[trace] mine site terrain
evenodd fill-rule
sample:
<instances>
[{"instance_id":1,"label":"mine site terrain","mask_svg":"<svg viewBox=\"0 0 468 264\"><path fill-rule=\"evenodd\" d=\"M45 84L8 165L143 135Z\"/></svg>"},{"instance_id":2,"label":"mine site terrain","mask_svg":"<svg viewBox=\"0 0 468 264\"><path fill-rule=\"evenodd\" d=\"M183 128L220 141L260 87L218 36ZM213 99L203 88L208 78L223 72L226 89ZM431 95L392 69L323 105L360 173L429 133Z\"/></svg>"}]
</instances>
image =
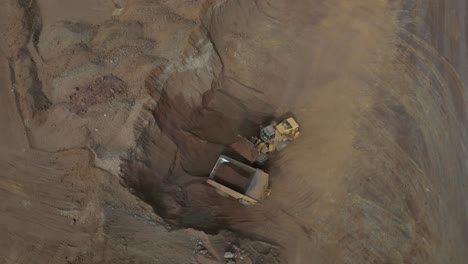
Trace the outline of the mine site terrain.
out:
<instances>
[{"instance_id":1,"label":"mine site terrain","mask_svg":"<svg viewBox=\"0 0 468 264\"><path fill-rule=\"evenodd\" d=\"M57 264L116 263L208 264L343 263L468 263L468 126L467 121L468 63L468 2L461 0L142 0L3 0L0 4L0 212L0 263L46 263ZM261 127L273 120L279 121L292 116L300 126L300 136L279 152L273 152L265 163L250 165L269 174L269 197L250 207L231 197L222 197L207 180L221 154L249 164L229 146L240 136L257 136ZM230 164L221 166L215 176L237 192L247 189L251 180L241 170Z\"/></svg>"}]
</instances>

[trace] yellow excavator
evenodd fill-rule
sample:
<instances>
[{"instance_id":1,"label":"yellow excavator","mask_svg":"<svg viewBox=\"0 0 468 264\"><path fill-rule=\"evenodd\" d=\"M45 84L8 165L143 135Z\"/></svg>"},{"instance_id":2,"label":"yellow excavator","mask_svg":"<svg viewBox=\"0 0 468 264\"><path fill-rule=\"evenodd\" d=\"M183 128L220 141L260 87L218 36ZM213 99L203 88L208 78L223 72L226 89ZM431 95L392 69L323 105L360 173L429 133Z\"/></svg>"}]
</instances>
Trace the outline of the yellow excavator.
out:
<instances>
[{"instance_id":1,"label":"yellow excavator","mask_svg":"<svg viewBox=\"0 0 468 264\"><path fill-rule=\"evenodd\" d=\"M299 126L295 119L290 117L279 123L275 121L270 122L269 124L261 128L259 136L250 137L250 140L239 135L237 141L230 145L231 147L245 158L251 162L256 162L260 165L264 164L269 159L270 153L283 150L288 146L290 142L298 138L300 134Z\"/></svg>"}]
</instances>

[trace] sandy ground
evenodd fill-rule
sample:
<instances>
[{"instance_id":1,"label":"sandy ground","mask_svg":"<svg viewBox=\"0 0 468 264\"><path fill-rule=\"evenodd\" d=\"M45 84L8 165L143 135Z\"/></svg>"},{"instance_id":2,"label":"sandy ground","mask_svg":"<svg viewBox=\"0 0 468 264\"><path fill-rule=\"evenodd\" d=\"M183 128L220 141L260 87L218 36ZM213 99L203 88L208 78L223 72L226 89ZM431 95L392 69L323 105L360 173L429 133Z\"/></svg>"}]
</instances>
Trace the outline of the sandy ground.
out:
<instances>
[{"instance_id":1,"label":"sandy ground","mask_svg":"<svg viewBox=\"0 0 468 264\"><path fill-rule=\"evenodd\" d=\"M468 81L466 11L465 1L348 1L344 0L170 1L129 0L67 1L45 0L7 1L1 5L0 27L4 37L0 43L1 56L0 169L1 263L465 263L467 259L468 234L466 85ZM265 168L272 175L272 196L259 206L249 207L219 196L204 182L220 153L227 153L237 134L252 135L260 124L292 112L302 127L302 137L271 159ZM224 259L224 252L236 253L233 259Z\"/></svg>"}]
</instances>

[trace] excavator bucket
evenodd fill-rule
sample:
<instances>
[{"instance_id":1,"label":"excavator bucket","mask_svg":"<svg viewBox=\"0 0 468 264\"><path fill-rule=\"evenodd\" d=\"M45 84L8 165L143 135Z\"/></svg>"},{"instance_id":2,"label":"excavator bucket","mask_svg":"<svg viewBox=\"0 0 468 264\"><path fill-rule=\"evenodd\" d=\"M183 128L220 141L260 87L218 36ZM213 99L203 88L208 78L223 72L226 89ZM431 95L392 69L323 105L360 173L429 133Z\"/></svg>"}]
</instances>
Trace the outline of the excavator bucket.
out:
<instances>
[{"instance_id":1,"label":"excavator bucket","mask_svg":"<svg viewBox=\"0 0 468 264\"><path fill-rule=\"evenodd\" d=\"M231 148L238 153L243 157L252 163L255 162L259 153L257 149L253 143L249 140L244 137L240 136L237 136L237 138L235 142L230 145Z\"/></svg>"}]
</instances>

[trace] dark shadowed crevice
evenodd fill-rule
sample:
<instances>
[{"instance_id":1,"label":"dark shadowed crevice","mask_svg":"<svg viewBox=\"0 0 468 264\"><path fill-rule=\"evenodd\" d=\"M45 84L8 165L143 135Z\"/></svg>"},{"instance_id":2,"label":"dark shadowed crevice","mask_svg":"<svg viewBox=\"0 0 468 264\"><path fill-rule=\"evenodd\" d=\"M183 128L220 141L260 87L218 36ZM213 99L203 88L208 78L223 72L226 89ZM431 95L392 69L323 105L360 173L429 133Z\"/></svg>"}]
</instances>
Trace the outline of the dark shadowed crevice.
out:
<instances>
[{"instance_id":1,"label":"dark shadowed crevice","mask_svg":"<svg viewBox=\"0 0 468 264\"><path fill-rule=\"evenodd\" d=\"M11 83L13 87L16 83L16 79L14 67L14 63L12 59L10 59L12 58L8 59L8 64L10 76Z\"/></svg>"},{"instance_id":2,"label":"dark shadowed crevice","mask_svg":"<svg viewBox=\"0 0 468 264\"><path fill-rule=\"evenodd\" d=\"M29 52L26 48L22 48L18 53L18 59L25 59L31 61L28 69L28 73L32 81L30 87L26 88L33 101L33 113L47 110L51 106L51 102L43 92L42 89L42 83L38 75L38 71L36 63L32 58Z\"/></svg>"},{"instance_id":3,"label":"dark shadowed crevice","mask_svg":"<svg viewBox=\"0 0 468 264\"><path fill-rule=\"evenodd\" d=\"M27 29L29 33L29 38L32 38L32 41L36 50L38 51L37 45L38 45L42 28L42 19L40 9L38 4L36 0L19 0L18 2L21 7L25 13L25 17L24 22Z\"/></svg>"}]
</instances>

